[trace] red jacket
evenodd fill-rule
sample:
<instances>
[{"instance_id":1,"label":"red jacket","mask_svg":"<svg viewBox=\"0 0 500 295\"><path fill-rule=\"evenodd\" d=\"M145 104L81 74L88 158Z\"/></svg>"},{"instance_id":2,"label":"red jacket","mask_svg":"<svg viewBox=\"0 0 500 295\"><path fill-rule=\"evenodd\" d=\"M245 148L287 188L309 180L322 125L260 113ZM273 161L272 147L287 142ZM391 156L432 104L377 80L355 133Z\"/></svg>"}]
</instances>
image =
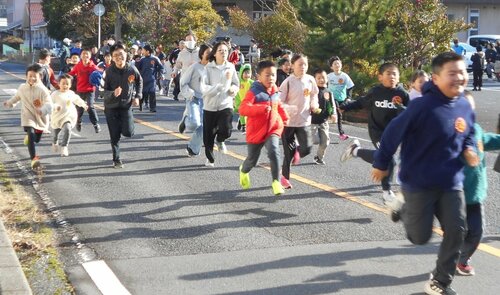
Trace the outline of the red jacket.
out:
<instances>
[{"instance_id":1,"label":"red jacket","mask_svg":"<svg viewBox=\"0 0 500 295\"><path fill-rule=\"evenodd\" d=\"M279 88L275 85L268 89L265 89L263 85L257 81L252 84L250 89L247 93L239 108L240 115L247 116L246 133L246 139L248 143L255 144L259 144L265 142L268 137L274 134L278 136L281 136L284 126L284 122L287 122L289 118L280 101L278 92ZM266 110L271 105L271 111Z\"/></svg>"},{"instance_id":2,"label":"red jacket","mask_svg":"<svg viewBox=\"0 0 500 295\"><path fill-rule=\"evenodd\" d=\"M100 70L93 62L91 59L88 64L84 65L82 61L75 65L72 69L68 74L72 75L77 77L77 86L76 88L77 92L85 93L94 91L95 87L90 83L89 78L91 73L96 70Z\"/></svg>"},{"instance_id":3,"label":"red jacket","mask_svg":"<svg viewBox=\"0 0 500 295\"><path fill-rule=\"evenodd\" d=\"M229 56L227 60L235 65L239 62L240 56L239 58L240 52L239 50L233 50Z\"/></svg>"}]
</instances>

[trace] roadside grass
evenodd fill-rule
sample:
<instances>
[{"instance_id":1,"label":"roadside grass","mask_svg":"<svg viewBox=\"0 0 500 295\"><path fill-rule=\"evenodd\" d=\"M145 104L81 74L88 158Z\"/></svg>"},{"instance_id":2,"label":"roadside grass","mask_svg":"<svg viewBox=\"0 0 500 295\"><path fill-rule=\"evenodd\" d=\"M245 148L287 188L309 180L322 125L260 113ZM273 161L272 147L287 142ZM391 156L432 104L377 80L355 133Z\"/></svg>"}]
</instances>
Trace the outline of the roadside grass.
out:
<instances>
[{"instance_id":1,"label":"roadside grass","mask_svg":"<svg viewBox=\"0 0 500 295\"><path fill-rule=\"evenodd\" d=\"M15 184L8 174L3 164L0 162L0 213L8 235L11 240L24 272L35 294L32 281L38 281L42 280L57 281L53 286L51 292L54 294L74 294L73 288L70 284L65 273L55 246L56 241L54 232L50 224L50 219L43 211L39 209L30 195L26 192L22 186ZM41 271L45 277L41 278Z\"/></svg>"}]
</instances>

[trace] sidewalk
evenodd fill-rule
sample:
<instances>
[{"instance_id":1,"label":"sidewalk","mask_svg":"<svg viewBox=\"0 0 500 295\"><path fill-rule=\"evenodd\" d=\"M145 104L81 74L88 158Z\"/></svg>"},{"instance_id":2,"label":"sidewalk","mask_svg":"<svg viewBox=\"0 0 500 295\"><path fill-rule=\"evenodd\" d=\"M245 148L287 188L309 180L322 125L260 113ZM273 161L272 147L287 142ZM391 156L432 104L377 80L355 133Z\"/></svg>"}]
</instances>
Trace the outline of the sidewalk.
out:
<instances>
[{"instance_id":1,"label":"sidewalk","mask_svg":"<svg viewBox=\"0 0 500 295\"><path fill-rule=\"evenodd\" d=\"M12 245L1 219L0 220L0 294L5 295L31 295L32 293L28 283Z\"/></svg>"}]
</instances>

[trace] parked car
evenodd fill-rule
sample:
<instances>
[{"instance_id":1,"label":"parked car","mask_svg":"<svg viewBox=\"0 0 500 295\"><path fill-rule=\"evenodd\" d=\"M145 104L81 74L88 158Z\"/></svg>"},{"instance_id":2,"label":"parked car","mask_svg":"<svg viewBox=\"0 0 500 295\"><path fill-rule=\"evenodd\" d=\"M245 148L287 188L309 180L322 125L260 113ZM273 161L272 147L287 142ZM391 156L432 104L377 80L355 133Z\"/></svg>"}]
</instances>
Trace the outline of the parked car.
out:
<instances>
[{"instance_id":1,"label":"parked car","mask_svg":"<svg viewBox=\"0 0 500 295\"><path fill-rule=\"evenodd\" d=\"M471 58L473 54L477 52L476 47L474 47L466 43L460 42L459 43L465 50L465 55L464 57L468 72L472 72L472 63ZM450 47L454 46L453 42L451 42L450 45Z\"/></svg>"},{"instance_id":2,"label":"parked car","mask_svg":"<svg viewBox=\"0 0 500 295\"><path fill-rule=\"evenodd\" d=\"M473 35L468 38L467 43L472 46L476 48L479 44L483 47L483 51L486 47L486 43L496 43L499 39L500 41L500 35Z\"/></svg>"}]
</instances>

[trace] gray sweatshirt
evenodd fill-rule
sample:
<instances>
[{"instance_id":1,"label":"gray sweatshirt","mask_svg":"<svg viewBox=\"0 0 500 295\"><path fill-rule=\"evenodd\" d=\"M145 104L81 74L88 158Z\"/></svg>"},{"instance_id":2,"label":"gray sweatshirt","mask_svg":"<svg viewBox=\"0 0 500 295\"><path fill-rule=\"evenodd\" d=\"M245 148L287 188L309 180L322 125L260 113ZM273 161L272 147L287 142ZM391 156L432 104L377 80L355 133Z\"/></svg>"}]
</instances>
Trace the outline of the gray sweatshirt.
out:
<instances>
[{"instance_id":1,"label":"gray sweatshirt","mask_svg":"<svg viewBox=\"0 0 500 295\"><path fill-rule=\"evenodd\" d=\"M188 99L192 99L194 95L194 97L198 98L202 98L203 94L202 85L203 79L207 76L206 72L205 65L198 62L189 67L189 68L182 73L180 81L180 88L181 90L180 94L184 97Z\"/></svg>"},{"instance_id":2,"label":"gray sweatshirt","mask_svg":"<svg viewBox=\"0 0 500 295\"><path fill-rule=\"evenodd\" d=\"M225 61L223 65L218 65L213 61L207 64L206 69L207 74L204 80L203 90L204 110L211 111L218 111L233 107L233 101L239 89L239 84L240 86L238 75L233 64L227 61ZM233 72L230 81L226 77L226 72Z\"/></svg>"}]
</instances>

